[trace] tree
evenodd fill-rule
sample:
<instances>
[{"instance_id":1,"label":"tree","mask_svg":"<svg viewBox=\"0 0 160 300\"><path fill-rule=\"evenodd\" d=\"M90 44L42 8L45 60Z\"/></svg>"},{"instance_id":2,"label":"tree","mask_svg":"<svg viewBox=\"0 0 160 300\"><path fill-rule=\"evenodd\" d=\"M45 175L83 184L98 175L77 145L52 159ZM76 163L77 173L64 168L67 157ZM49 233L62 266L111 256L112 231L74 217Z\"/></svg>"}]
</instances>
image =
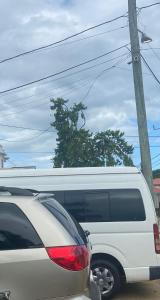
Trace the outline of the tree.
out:
<instances>
[{"instance_id":1,"label":"tree","mask_svg":"<svg viewBox=\"0 0 160 300\"><path fill-rule=\"evenodd\" d=\"M133 147L126 142L124 138L124 134L118 130L117 131L109 130L95 134L84 128L86 123L84 111L88 108L82 103L74 104L70 109L67 105L68 101L61 98L51 99L51 109L54 113L54 121L50 124L57 130L57 146L55 151L55 155L53 159L54 167L77 167L110 166L114 166L123 164L126 165L134 165L130 156L133 152Z\"/></svg>"},{"instance_id":2,"label":"tree","mask_svg":"<svg viewBox=\"0 0 160 300\"><path fill-rule=\"evenodd\" d=\"M160 178L160 169L155 169L157 170L153 170L153 178Z\"/></svg>"},{"instance_id":3,"label":"tree","mask_svg":"<svg viewBox=\"0 0 160 300\"><path fill-rule=\"evenodd\" d=\"M124 133L119 131L119 130L114 131L112 130L106 130L106 131L98 133L94 136L94 141L95 149L97 152L97 156L99 159L101 167L105 165L110 166L114 166L123 164L126 166L132 166L133 164L132 160L129 155L133 153L133 147L128 145L124 138Z\"/></svg>"}]
</instances>

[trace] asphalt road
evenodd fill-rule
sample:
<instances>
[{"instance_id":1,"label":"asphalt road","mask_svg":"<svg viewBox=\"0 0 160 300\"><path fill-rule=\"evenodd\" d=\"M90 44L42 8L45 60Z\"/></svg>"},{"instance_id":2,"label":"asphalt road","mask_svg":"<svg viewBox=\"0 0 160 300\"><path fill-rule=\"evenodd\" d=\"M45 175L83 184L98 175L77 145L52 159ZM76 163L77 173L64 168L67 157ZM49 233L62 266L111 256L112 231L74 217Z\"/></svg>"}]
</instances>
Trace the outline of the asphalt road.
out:
<instances>
[{"instance_id":1,"label":"asphalt road","mask_svg":"<svg viewBox=\"0 0 160 300\"><path fill-rule=\"evenodd\" d=\"M139 300L143 299L148 300L160 300L160 280L156 281L140 283L129 284L125 286L124 287L120 293L113 299L116 300Z\"/></svg>"}]
</instances>

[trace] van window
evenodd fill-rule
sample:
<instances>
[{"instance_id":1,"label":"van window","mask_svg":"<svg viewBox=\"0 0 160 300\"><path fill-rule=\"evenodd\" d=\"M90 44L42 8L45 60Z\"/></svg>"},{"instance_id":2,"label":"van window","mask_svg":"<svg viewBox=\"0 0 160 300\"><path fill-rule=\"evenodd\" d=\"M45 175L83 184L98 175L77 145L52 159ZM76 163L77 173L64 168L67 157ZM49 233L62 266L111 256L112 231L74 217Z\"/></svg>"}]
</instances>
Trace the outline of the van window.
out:
<instances>
[{"instance_id":1,"label":"van window","mask_svg":"<svg viewBox=\"0 0 160 300\"><path fill-rule=\"evenodd\" d=\"M143 201L139 190L135 189L119 189L117 190L110 190L110 220L111 222L126 221L144 221L146 217L145 216Z\"/></svg>"},{"instance_id":2,"label":"van window","mask_svg":"<svg viewBox=\"0 0 160 300\"><path fill-rule=\"evenodd\" d=\"M136 189L115 189L113 190L90 190L74 191L54 192L56 200L58 200L74 217L77 221L81 223L88 222L116 222L139 221L143 221L146 219L144 207L142 197L140 191Z\"/></svg>"},{"instance_id":3,"label":"van window","mask_svg":"<svg viewBox=\"0 0 160 300\"><path fill-rule=\"evenodd\" d=\"M65 197L64 206L75 218L78 222L105 222L109 220L109 197L107 192L102 190L94 190L90 191L66 191L65 193Z\"/></svg>"}]
</instances>

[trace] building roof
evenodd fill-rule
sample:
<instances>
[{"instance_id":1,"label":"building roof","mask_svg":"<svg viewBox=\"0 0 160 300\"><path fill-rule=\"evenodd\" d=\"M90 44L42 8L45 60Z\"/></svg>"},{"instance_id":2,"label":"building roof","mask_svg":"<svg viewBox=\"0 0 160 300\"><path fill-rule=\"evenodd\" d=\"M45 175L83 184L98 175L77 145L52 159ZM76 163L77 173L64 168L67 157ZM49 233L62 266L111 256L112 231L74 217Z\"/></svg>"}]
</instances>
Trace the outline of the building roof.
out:
<instances>
[{"instance_id":1,"label":"building roof","mask_svg":"<svg viewBox=\"0 0 160 300\"><path fill-rule=\"evenodd\" d=\"M154 187L153 190L154 193L159 194L160 194L160 188L158 188Z\"/></svg>"},{"instance_id":2,"label":"building roof","mask_svg":"<svg viewBox=\"0 0 160 300\"><path fill-rule=\"evenodd\" d=\"M157 178L153 179L153 185L156 186L160 186L160 178Z\"/></svg>"}]
</instances>

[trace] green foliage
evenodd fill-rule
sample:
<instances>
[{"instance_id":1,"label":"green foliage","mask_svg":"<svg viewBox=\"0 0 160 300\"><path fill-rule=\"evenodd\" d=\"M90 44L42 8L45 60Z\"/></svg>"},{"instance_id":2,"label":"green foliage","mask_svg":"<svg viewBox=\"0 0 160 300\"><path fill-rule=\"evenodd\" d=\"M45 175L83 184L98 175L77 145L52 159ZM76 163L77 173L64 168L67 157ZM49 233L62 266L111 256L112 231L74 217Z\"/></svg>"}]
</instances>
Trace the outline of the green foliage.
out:
<instances>
[{"instance_id":1,"label":"green foliage","mask_svg":"<svg viewBox=\"0 0 160 300\"><path fill-rule=\"evenodd\" d=\"M78 167L111 166L121 165L123 164L127 166L132 166L133 164L132 160L130 156L133 152L133 147L126 142L124 138L124 134L118 130L117 131L109 130L95 134L84 128L85 124L85 116L84 111L87 109L82 102L75 104L71 107L69 109L67 105L68 101L61 98L51 99L52 104L51 109L54 113L54 122L50 124L57 130L57 146L53 160L54 167Z\"/></svg>"},{"instance_id":2,"label":"green foliage","mask_svg":"<svg viewBox=\"0 0 160 300\"><path fill-rule=\"evenodd\" d=\"M160 169L157 169L153 171L153 178L160 178Z\"/></svg>"}]
</instances>

